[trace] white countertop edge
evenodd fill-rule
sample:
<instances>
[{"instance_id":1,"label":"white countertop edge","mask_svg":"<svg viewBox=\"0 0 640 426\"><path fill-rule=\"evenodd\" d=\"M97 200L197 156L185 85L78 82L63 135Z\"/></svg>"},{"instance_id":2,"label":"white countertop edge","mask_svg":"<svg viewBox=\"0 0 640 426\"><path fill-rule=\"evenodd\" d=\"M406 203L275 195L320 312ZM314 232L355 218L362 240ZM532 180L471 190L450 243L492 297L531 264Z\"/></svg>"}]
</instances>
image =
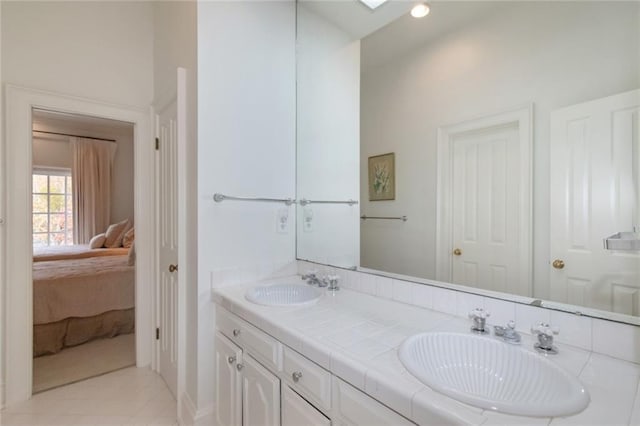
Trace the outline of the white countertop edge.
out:
<instances>
[{"instance_id":1,"label":"white countertop edge","mask_svg":"<svg viewBox=\"0 0 640 426\"><path fill-rule=\"evenodd\" d=\"M433 390L419 381L409 374L393 377L378 368L374 360L358 359L347 353L338 346L306 335L298 330L278 324L276 315L273 319L264 313L275 310L279 313L305 308L267 307L253 304L244 298L245 291L257 285L274 284L293 277L280 278L221 288L212 290L212 300L219 305L269 334L285 345L295 350L348 383L402 415L419 424L430 423L438 419L457 424L478 425L505 424L505 419L518 424L548 424L554 419L517 416L489 411L462 403ZM409 305L386 299L379 299L402 308ZM439 323L435 329L442 330L449 328L447 323ZM452 322L450 331L458 331L453 323L461 321L456 317ZM341 291L348 292L366 297L375 297L343 289ZM431 312L430 309L411 307ZM298 281L300 276L294 276Z\"/></svg>"}]
</instances>

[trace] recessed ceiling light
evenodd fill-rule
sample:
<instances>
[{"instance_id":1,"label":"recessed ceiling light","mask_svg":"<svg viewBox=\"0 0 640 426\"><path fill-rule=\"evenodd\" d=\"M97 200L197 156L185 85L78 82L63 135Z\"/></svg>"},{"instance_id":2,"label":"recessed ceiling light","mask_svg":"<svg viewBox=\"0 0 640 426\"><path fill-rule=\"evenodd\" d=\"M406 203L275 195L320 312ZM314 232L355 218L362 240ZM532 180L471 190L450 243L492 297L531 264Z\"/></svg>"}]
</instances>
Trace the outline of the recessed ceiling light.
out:
<instances>
[{"instance_id":1,"label":"recessed ceiling light","mask_svg":"<svg viewBox=\"0 0 640 426\"><path fill-rule=\"evenodd\" d=\"M359 0L368 7L373 10L375 9L387 1L389 0Z\"/></svg>"},{"instance_id":2,"label":"recessed ceiling light","mask_svg":"<svg viewBox=\"0 0 640 426\"><path fill-rule=\"evenodd\" d=\"M429 6L425 3L421 3L413 7L411 11L411 15L415 18L421 18L429 14L430 10Z\"/></svg>"}]
</instances>

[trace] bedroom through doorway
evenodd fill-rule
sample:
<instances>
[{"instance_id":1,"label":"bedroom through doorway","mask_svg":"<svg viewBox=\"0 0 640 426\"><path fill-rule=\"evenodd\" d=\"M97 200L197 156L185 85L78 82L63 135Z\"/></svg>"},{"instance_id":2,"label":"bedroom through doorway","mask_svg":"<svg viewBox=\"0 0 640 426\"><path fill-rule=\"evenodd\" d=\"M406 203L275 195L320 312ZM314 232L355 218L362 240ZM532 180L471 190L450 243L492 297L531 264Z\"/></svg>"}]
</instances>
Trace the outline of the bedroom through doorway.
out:
<instances>
[{"instance_id":1,"label":"bedroom through doorway","mask_svg":"<svg viewBox=\"0 0 640 426\"><path fill-rule=\"evenodd\" d=\"M39 392L136 364L135 313L134 124L115 120L32 108L32 157L31 214L33 250L33 393Z\"/></svg>"}]
</instances>

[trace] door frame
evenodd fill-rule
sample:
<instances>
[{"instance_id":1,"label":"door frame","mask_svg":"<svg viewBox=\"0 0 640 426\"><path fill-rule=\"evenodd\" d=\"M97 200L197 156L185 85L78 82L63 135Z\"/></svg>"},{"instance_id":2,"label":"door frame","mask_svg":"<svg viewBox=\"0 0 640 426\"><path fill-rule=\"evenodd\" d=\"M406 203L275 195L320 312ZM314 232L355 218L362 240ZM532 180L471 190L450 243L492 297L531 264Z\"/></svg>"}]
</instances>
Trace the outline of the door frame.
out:
<instances>
[{"instance_id":1,"label":"door frame","mask_svg":"<svg viewBox=\"0 0 640 426\"><path fill-rule=\"evenodd\" d=\"M5 368L3 372L5 383L5 405L29 399L32 394L33 281L32 274L31 205L32 133L32 109L37 108L92 116L134 123L134 218L136 226L136 282L135 286L136 364L139 368L151 363L152 343L151 310L150 296L155 274L155 229L153 209L155 204L155 195L153 191L154 162L150 111L146 109L112 104L94 100L11 85L6 85L5 125L6 129L6 158L6 187L7 204L6 215L6 243L11 242L11 249L6 252L5 308L6 321L4 347Z\"/></svg>"},{"instance_id":2,"label":"door frame","mask_svg":"<svg viewBox=\"0 0 640 426\"><path fill-rule=\"evenodd\" d=\"M520 276L529 291L528 297L532 295L532 250L531 246L532 224L532 175L533 103L510 109L486 116L478 117L455 124L439 127L437 137L437 201L436 224L436 280L443 282L451 282L453 264L451 250L453 242L453 224L451 218L453 199L451 195L453 180L452 172L453 167L452 142L456 135L472 131L478 131L495 127L515 124L518 126L519 140L521 148L520 152L519 165L521 188L519 203L521 207L519 216Z\"/></svg>"}]
</instances>

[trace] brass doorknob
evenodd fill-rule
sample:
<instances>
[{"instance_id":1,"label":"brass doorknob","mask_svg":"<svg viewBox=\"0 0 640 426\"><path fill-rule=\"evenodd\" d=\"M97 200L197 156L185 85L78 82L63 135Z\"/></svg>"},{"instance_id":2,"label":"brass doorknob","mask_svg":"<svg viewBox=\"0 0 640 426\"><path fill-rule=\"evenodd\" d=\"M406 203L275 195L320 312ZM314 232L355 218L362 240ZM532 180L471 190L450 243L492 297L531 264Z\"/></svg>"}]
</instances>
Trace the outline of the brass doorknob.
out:
<instances>
[{"instance_id":1,"label":"brass doorknob","mask_svg":"<svg viewBox=\"0 0 640 426\"><path fill-rule=\"evenodd\" d=\"M168 269L170 273L176 272L178 269L178 265L176 265L170 264Z\"/></svg>"},{"instance_id":2,"label":"brass doorknob","mask_svg":"<svg viewBox=\"0 0 640 426\"><path fill-rule=\"evenodd\" d=\"M557 269L562 269L566 266L565 265L564 261L560 259L557 259L553 261L552 266Z\"/></svg>"},{"instance_id":3,"label":"brass doorknob","mask_svg":"<svg viewBox=\"0 0 640 426\"><path fill-rule=\"evenodd\" d=\"M457 256L459 256L463 253L462 252L459 248L457 248L453 250L453 254Z\"/></svg>"}]
</instances>

